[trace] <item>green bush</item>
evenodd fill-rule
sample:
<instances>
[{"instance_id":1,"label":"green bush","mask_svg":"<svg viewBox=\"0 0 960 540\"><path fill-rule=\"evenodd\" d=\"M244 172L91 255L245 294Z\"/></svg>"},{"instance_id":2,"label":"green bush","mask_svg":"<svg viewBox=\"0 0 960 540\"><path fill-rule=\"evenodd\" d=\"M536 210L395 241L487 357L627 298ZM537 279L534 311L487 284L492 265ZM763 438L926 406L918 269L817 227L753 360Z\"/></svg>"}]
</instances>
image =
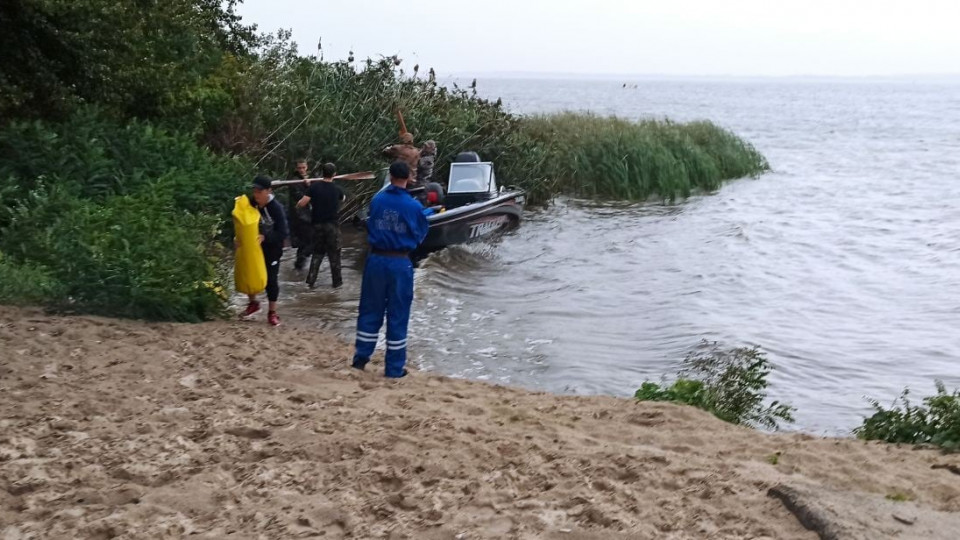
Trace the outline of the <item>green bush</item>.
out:
<instances>
[{"instance_id":1,"label":"green bush","mask_svg":"<svg viewBox=\"0 0 960 540\"><path fill-rule=\"evenodd\" d=\"M223 313L222 283L226 281L216 270L216 259L223 256L215 241L219 220L215 217L189 213L179 209L164 197L149 193L132 196L114 196L101 203L71 198L61 192L44 193L34 192L28 202L14 209L16 214L24 217L3 229L0 248L19 264L27 268L41 268L59 287L47 290L58 293L59 298L45 293L34 298L43 303L80 312L136 318L189 321L198 321L216 317Z\"/></svg>"},{"instance_id":2,"label":"green bush","mask_svg":"<svg viewBox=\"0 0 960 540\"><path fill-rule=\"evenodd\" d=\"M10 303L34 302L78 311L140 318L191 321L213 318L224 312L221 283L228 281L218 273L216 262L228 255L219 244L229 233L228 211L235 196L243 191L252 174L252 167L243 161L215 155L184 136L173 135L142 122L121 124L104 117L97 110L82 110L63 123L19 122L0 128L0 178L5 178L0 189L0 248L9 264L24 270L19 277L38 276L35 292L4 300ZM41 271L58 286L47 286L36 271Z\"/></svg>"},{"instance_id":3,"label":"green bush","mask_svg":"<svg viewBox=\"0 0 960 540\"><path fill-rule=\"evenodd\" d=\"M63 122L13 122L0 128L0 176L8 186L15 186L21 192L29 191L41 184L56 185L73 193L79 198L101 200L109 196L133 194L145 190L161 189L174 198L180 207L192 212L222 212L231 198L224 195L240 193L253 175L253 166L244 160L217 155L199 146L189 137L171 133L140 121L120 122L113 120L93 107L79 110Z\"/></svg>"},{"instance_id":4,"label":"green bush","mask_svg":"<svg viewBox=\"0 0 960 540\"><path fill-rule=\"evenodd\" d=\"M63 287L45 267L29 264L17 264L0 254L0 304L17 305L32 305L52 303L63 297Z\"/></svg>"},{"instance_id":5,"label":"green bush","mask_svg":"<svg viewBox=\"0 0 960 540\"><path fill-rule=\"evenodd\" d=\"M893 443L932 444L949 451L960 451L960 389L948 392L942 382L936 381L937 394L923 399L923 405L912 405L909 399L909 390L905 389L901 395L888 409L875 400L870 401L876 413L865 419L861 426L854 430L857 437L868 440L880 440Z\"/></svg>"},{"instance_id":6,"label":"green bush","mask_svg":"<svg viewBox=\"0 0 960 540\"><path fill-rule=\"evenodd\" d=\"M769 405L763 405L766 399L767 377L773 368L759 348L744 348L720 349L716 343L710 344L704 341L699 351L689 354L676 380L668 386L645 381L635 394L636 399L643 401L667 401L686 404L707 410L719 418L730 423L777 429L779 421L793 422L793 410L791 406L774 401Z\"/></svg>"}]
</instances>

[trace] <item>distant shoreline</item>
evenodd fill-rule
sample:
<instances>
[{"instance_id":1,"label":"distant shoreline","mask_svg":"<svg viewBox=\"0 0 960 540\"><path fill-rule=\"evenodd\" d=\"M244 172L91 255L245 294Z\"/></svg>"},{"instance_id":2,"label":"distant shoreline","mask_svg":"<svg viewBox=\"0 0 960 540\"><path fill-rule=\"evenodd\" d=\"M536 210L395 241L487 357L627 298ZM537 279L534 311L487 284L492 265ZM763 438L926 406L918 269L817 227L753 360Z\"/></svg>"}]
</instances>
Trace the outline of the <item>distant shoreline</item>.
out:
<instances>
[{"instance_id":1,"label":"distant shoreline","mask_svg":"<svg viewBox=\"0 0 960 540\"><path fill-rule=\"evenodd\" d=\"M821 82L876 83L883 82L960 84L960 74L916 74L847 76L811 75L756 76L744 75L681 75L659 74L601 74L538 72L478 72L472 73L464 72L440 76L441 81L452 80L457 81L466 79L523 80L609 81L615 82L663 81L694 82Z\"/></svg>"}]
</instances>

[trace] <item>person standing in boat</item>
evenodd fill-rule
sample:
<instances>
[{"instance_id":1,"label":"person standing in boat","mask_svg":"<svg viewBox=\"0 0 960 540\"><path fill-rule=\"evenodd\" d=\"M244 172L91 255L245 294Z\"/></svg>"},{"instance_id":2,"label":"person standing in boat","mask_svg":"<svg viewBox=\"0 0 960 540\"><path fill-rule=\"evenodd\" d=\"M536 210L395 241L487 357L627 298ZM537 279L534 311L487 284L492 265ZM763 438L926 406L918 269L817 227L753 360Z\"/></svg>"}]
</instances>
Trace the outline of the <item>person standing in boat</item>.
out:
<instances>
[{"instance_id":1,"label":"person standing in boat","mask_svg":"<svg viewBox=\"0 0 960 540\"><path fill-rule=\"evenodd\" d=\"M296 258L294 266L296 270L302 270L305 266L307 260L310 256L313 229L311 215L309 209L297 207L298 203L306 193L310 184L306 181L309 177L308 159L301 159L296 162L295 169L290 179L295 180L305 180L302 184L298 183L289 186L288 212L292 246L296 248Z\"/></svg>"},{"instance_id":2,"label":"person standing in boat","mask_svg":"<svg viewBox=\"0 0 960 540\"><path fill-rule=\"evenodd\" d=\"M407 330L413 296L413 267L410 255L426 237L429 226L421 205L406 190L411 170L405 161L396 161L389 167L390 185L375 196L371 202L367 225L370 250L364 269L358 315L355 348L352 367L363 370L373 353L385 315L387 320L385 366L385 377L398 378L406 375Z\"/></svg>"},{"instance_id":3,"label":"person standing in boat","mask_svg":"<svg viewBox=\"0 0 960 540\"><path fill-rule=\"evenodd\" d=\"M312 258L306 281L311 288L315 286L320 266L325 255L329 257L333 287L337 288L342 285L341 262L341 240L339 220L339 206L345 199L345 193L333 180L337 170L333 163L325 163L322 170L323 179L312 183L297 204L298 210L310 205L312 228Z\"/></svg>"},{"instance_id":4,"label":"person standing in boat","mask_svg":"<svg viewBox=\"0 0 960 540\"><path fill-rule=\"evenodd\" d=\"M393 145L385 148L383 151L384 155L394 161L401 161L407 164L410 174L410 187L418 186L416 174L422 152L414 146L414 139L412 134L408 132L403 132L400 136L400 144Z\"/></svg>"},{"instance_id":5,"label":"person standing in boat","mask_svg":"<svg viewBox=\"0 0 960 540\"><path fill-rule=\"evenodd\" d=\"M420 151L420 157L418 162L416 179L422 186L433 181L433 174L437 149L436 143L432 140L428 140L424 144Z\"/></svg>"},{"instance_id":6,"label":"person standing in boat","mask_svg":"<svg viewBox=\"0 0 960 540\"><path fill-rule=\"evenodd\" d=\"M284 242L289 234L288 223L283 206L276 199L272 191L272 181L268 176L258 175L253 182L250 203L259 210L260 216L258 241L260 242L265 260L267 273L268 321L271 326L280 326L280 321L277 311L277 304L279 293L279 266L282 255ZM247 307L241 315L241 319L246 319L261 311L261 306L256 294L248 295L249 302Z\"/></svg>"},{"instance_id":7,"label":"person standing in boat","mask_svg":"<svg viewBox=\"0 0 960 540\"><path fill-rule=\"evenodd\" d=\"M430 215L436 211L441 205L444 197L443 187L438 183L433 180L434 168L437 150L436 142L432 140L428 140L424 144L421 150L421 156L418 165L418 172L417 176L419 183L424 189L422 193L418 194L417 198L425 206L425 215Z\"/></svg>"}]
</instances>

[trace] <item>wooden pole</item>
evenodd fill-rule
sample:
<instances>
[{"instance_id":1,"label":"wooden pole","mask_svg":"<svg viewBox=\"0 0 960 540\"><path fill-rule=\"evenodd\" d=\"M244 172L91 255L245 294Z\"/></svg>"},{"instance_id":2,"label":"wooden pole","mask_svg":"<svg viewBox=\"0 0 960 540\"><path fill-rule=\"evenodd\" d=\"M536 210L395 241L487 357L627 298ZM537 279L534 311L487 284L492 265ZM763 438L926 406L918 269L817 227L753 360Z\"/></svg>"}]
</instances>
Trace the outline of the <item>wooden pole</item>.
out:
<instances>
[{"instance_id":1,"label":"wooden pole","mask_svg":"<svg viewBox=\"0 0 960 540\"><path fill-rule=\"evenodd\" d=\"M401 136L406 133L408 132L404 119L402 112L398 109L396 112L401 128L400 131Z\"/></svg>"},{"instance_id":2,"label":"wooden pole","mask_svg":"<svg viewBox=\"0 0 960 540\"><path fill-rule=\"evenodd\" d=\"M356 181L371 180L376 178L376 174L370 171L352 173L337 175L332 178L335 180L345 180ZM306 179L280 180L272 182L272 187L279 187L293 185L300 183L306 183L323 180L321 178L310 178Z\"/></svg>"}]
</instances>

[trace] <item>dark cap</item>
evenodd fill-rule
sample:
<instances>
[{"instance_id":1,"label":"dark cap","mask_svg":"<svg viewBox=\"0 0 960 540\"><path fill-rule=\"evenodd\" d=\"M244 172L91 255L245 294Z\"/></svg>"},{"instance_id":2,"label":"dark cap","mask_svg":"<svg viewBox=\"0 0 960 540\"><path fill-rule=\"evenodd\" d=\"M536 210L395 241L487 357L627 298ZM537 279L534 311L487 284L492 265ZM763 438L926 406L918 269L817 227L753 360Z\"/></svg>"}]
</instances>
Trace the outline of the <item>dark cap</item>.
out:
<instances>
[{"instance_id":1,"label":"dark cap","mask_svg":"<svg viewBox=\"0 0 960 540\"><path fill-rule=\"evenodd\" d=\"M260 189L264 190L271 189L272 185L272 180L268 176L262 175L257 175L253 181L252 186L255 189Z\"/></svg>"},{"instance_id":2,"label":"dark cap","mask_svg":"<svg viewBox=\"0 0 960 540\"><path fill-rule=\"evenodd\" d=\"M397 161L392 163L389 169L389 173L391 177L399 179L408 179L410 176L410 169L407 163L401 161Z\"/></svg>"}]
</instances>

